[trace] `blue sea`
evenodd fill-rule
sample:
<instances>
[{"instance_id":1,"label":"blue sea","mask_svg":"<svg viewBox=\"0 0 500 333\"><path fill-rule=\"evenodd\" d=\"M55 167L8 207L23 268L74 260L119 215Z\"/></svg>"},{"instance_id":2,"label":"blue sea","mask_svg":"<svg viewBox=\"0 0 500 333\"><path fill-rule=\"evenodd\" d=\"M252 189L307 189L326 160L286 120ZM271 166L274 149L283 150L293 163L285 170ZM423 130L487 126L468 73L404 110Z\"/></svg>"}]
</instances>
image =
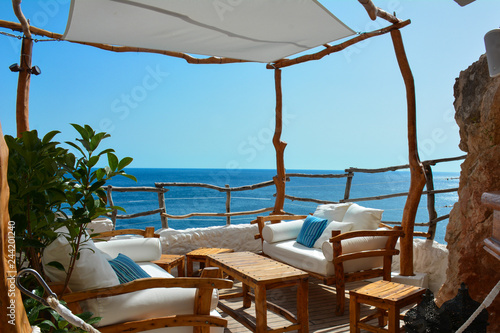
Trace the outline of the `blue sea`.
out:
<instances>
[{"instance_id":1,"label":"blue sea","mask_svg":"<svg viewBox=\"0 0 500 333\"><path fill-rule=\"evenodd\" d=\"M140 186L154 187L155 182L181 182L204 183L223 187L227 184L231 187L251 185L272 180L276 170L185 169L135 168L125 170L137 178L137 183L119 175L107 183L117 187ZM226 205L226 194L212 189L193 187L170 187L165 196L167 213L174 215L182 215L194 212L205 213L224 213ZM352 183L350 198L360 198L373 196L407 192L410 184L410 171L395 171L375 174L355 173ZM318 179L314 178L292 177L286 185L286 195L332 201L338 201L344 198L346 178ZM275 187L273 185L265 188L248 191L231 193L231 212L261 209L274 206ZM123 207L128 214L157 209L158 205L157 193L138 192L126 193L113 192L114 204ZM384 209L382 221L401 221L406 196L381 200L356 202L363 206ZM169 228L178 229L226 225L226 217L194 217L186 219L168 219ZM130 228L143 228L151 225L157 229L162 228L159 214L149 216L117 221L117 229ZM434 189L445 189L458 187L460 173L452 172L434 172ZM458 198L457 192L436 194L436 209L438 216L447 215ZM293 201L286 199L284 208L286 212L297 214L313 213L318 204L298 201ZM425 195L421 199L415 223L428 222L427 199ZM443 244L448 219L438 223L435 240ZM309 170L287 170L287 173L328 174L345 173L340 170L327 171ZM231 224L247 224L256 217L252 216L236 216L231 218ZM428 231L426 227L415 227L416 230Z\"/></svg>"}]
</instances>

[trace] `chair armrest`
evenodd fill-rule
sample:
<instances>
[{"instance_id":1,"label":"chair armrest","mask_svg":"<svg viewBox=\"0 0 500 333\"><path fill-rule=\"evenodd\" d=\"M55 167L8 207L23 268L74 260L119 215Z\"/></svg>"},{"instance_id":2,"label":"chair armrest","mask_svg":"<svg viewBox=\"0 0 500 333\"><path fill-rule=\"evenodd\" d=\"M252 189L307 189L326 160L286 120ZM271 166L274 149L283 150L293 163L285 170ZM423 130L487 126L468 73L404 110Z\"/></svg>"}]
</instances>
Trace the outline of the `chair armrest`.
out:
<instances>
[{"instance_id":1,"label":"chair armrest","mask_svg":"<svg viewBox=\"0 0 500 333\"><path fill-rule=\"evenodd\" d=\"M395 227L394 230L359 230L342 233L331 238L328 240L332 243L339 242L342 240L358 237L375 236L381 236L400 237L404 236L403 230L395 229L399 227Z\"/></svg>"},{"instance_id":2,"label":"chair armrest","mask_svg":"<svg viewBox=\"0 0 500 333\"><path fill-rule=\"evenodd\" d=\"M112 237L120 235L126 235L133 234L142 236L146 238L158 238L161 236L159 235L154 233L154 228L152 227L146 227L145 230L137 229L125 229L108 231L100 233L93 234L91 235L93 239Z\"/></svg>"},{"instance_id":3,"label":"chair armrest","mask_svg":"<svg viewBox=\"0 0 500 333\"><path fill-rule=\"evenodd\" d=\"M334 264L343 262L348 260L352 260L362 258L384 256L390 256L399 254L399 251L395 249L395 246L399 237L404 236L402 228L398 226L391 230L363 230L353 231L335 235L328 240L332 243L333 249L333 260ZM385 242L385 246L377 249L361 250L345 254L343 254L341 241L344 240L360 237L383 237L387 237L387 241Z\"/></svg>"}]
</instances>

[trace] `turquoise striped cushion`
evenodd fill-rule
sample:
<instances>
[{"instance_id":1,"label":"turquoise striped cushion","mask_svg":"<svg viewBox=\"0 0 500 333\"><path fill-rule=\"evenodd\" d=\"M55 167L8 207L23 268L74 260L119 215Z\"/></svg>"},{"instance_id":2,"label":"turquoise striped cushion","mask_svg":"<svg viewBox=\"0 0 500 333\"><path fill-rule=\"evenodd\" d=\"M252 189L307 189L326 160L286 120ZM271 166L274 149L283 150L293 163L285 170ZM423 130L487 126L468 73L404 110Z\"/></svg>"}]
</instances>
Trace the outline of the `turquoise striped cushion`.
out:
<instances>
[{"instance_id":1,"label":"turquoise striped cushion","mask_svg":"<svg viewBox=\"0 0 500 333\"><path fill-rule=\"evenodd\" d=\"M327 225L327 219L322 219L309 215L305 220L297 238L297 242L307 247L312 248L317 239L320 237Z\"/></svg>"},{"instance_id":2,"label":"turquoise striped cushion","mask_svg":"<svg viewBox=\"0 0 500 333\"><path fill-rule=\"evenodd\" d=\"M113 269L118 278L120 283L130 282L137 279L152 277L144 271L140 266L136 264L133 260L121 253L120 252L116 258L108 261Z\"/></svg>"}]
</instances>

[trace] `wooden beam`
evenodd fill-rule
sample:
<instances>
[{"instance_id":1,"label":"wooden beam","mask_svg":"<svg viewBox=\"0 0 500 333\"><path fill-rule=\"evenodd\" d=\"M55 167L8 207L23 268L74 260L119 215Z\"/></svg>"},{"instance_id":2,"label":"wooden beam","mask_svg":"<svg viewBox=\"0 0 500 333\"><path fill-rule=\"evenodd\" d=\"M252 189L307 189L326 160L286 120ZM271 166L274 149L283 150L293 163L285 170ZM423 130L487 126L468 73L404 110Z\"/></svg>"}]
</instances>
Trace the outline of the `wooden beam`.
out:
<instances>
[{"instance_id":1,"label":"wooden beam","mask_svg":"<svg viewBox=\"0 0 500 333\"><path fill-rule=\"evenodd\" d=\"M409 194L404 207L402 222L403 231L405 235L400 239L400 248L401 252L400 259L400 274L404 276L410 276L414 275L413 268L413 236L415 219L423 188L426 183L425 173L423 165L420 161L418 153L416 123L416 102L414 80L406 55L401 34L399 30L392 30L391 35L397 60L402 74L406 89L407 109L409 159L410 171L411 176Z\"/></svg>"},{"instance_id":2,"label":"wooden beam","mask_svg":"<svg viewBox=\"0 0 500 333\"><path fill-rule=\"evenodd\" d=\"M399 29L410 24L411 20L405 20L394 24L388 27L366 33L361 34L343 43L333 46L326 44L325 49L319 52L292 59L283 59L271 64L267 65L266 69L274 69L286 67L296 64L306 62L312 60L318 60L332 53L338 52L352 45L372 37L379 36L387 33L394 29ZM205 58L196 58L183 53L142 48L116 46L105 44L71 41L67 41L74 43L96 47L105 50L116 52L140 52L160 54L180 58L191 64L224 64L249 62L244 60L238 59L213 57ZM38 28L30 26L30 31L34 34L56 39L62 40L62 35ZM0 20L0 27L8 28L17 31L22 31L21 25L17 23L3 20Z\"/></svg>"},{"instance_id":3,"label":"wooden beam","mask_svg":"<svg viewBox=\"0 0 500 333\"><path fill-rule=\"evenodd\" d=\"M286 176L286 172L284 164L284 151L287 144L281 140L282 128L282 99L281 76L281 70L276 68L275 73L276 106L275 117L276 122L275 131L273 138L273 142L276 152L277 174L273 179L276 187L276 196L274 209L272 214L284 214L284 209Z\"/></svg>"},{"instance_id":4,"label":"wooden beam","mask_svg":"<svg viewBox=\"0 0 500 333\"><path fill-rule=\"evenodd\" d=\"M324 49L316 53L302 56L292 59L282 59L275 62L266 66L267 69L277 69L282 68L309 61L315 60L319 60L328 55L337 52L341 51L350 46L367 39L373 37L382 35L390 32L390 31L399 29L410 24L411 22L410 20L406 20L381 29L366 33L363 33L344 42L333 46L326 44Z\"/></svg>"},{"instance_id":5,"label":"wooden beam","mask_svg":"<svg viewBox=\"0 0 500 333\"><path fill-rule=\"evenodd\" d=\"M191 56L183 53L177 52L144 48L121 46L112 46L114 45L95 43L64 40L73 43L90 46L109 51L118 52L138 52L160 54L183 59L190 64L217 64L240 63L247 62L249 61L238 59L217 57L197 58ZM63 40L63 35L55 33L42 29L30 26L29 31L34 34L59 40ZM23 31L21 24L4 20L0 20L0 27L8 28L17 31Z\"/></svg>"},{"instance_id":6,"label":"wooden beam","mask_svg":"<svg viewBox=\"0 0 500 333\"><path fill-rule=\"evenodd\" d=\"M377 16L388 21L392 23L397 23L401 21L393 15L381 9L373 4L372 0L358 0L365 8L369 16L372 20L376 20Z\"/></svg>"},{"instance_id":7,"label":"wooden beam","mask_svg":"<svg viewBox=\"0 0 500 333\"><path fill-rule=\"evenodd\" d=\"M15 286L15 277L17 273L15 259L15 244L14 242L15 224L10 221L8 209L9 195L10 192L7 180L8 156L8 149L0 126L0 234L1 238L0 245L1 262L0 269L0 306L2 309L0 319L0 323L1 331L7 333L18 333L31 332L31 330L22 301L19 290Z\"/></svg>"}]
</instances>

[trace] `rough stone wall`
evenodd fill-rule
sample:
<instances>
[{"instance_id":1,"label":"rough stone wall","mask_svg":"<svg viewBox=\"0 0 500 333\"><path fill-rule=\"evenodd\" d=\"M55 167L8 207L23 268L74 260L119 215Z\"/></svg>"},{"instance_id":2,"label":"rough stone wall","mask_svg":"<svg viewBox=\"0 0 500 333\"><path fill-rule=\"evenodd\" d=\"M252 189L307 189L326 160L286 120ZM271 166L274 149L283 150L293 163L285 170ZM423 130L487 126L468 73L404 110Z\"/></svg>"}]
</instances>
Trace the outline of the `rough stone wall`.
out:
<instances>
[{"instance_id":1,"label":"rough stone wall","mask_svg":"<svg viewBox=\"0 0 500 333\"><path fill-rule=\"evenodd\" d=\"M455 118L460 128L460 149L468 154L461 166L460 182L458 191L459 199L451 211L446 236L449 253L447 276L446 282L440 290L437 299L439 305L456 295L461 282L465 282L473 299L481 303L500 278L500 263L483 249L483 241L492 235L492 211L481 204L481 196L484 192L500 190L500 77L494 78L489 77L486 56L484 55L466 70L461 72L454 86L455 106L456 113ZM500 302L498 298L488 309L490 315L488 332L500 332Z\"/></svg>"}]
</instances>

